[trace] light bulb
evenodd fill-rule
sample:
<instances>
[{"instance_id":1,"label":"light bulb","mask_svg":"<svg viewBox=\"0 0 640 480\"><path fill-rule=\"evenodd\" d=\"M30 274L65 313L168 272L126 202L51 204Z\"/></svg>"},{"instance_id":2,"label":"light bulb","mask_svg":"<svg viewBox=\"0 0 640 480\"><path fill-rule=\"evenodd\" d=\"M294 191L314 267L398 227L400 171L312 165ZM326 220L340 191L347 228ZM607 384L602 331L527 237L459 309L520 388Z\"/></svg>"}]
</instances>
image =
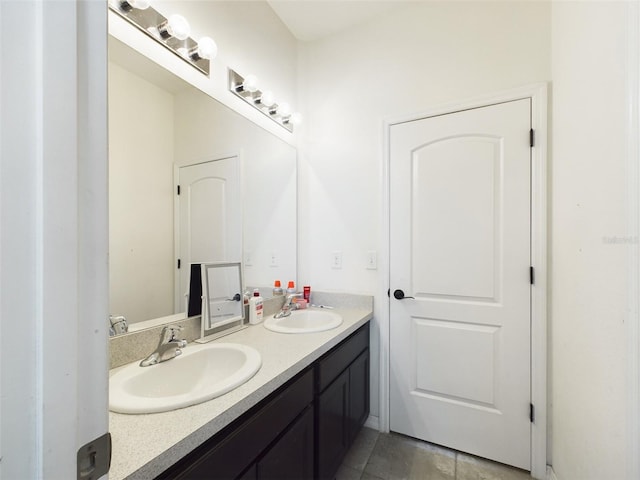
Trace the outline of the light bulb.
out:
<instances>
[{"instance_id":1,"label":"light bulb","mask_svg":"<svg viewBox=\"0 0 640 480\"><path fill-rule=\"evenodd\" d=\"M291 114L289 118L289 122L293 125L298 125L301 123L302 123L303 118L301 114L299 112L295 112Z\"/></svg>"},{"instance_id":2,"label":"light bulb","mask_svg":"<svg viewBox=\"0 0 640 480\"><path fill-rule=\"evenodd\" d=\"M197 56L200 58L211 60L216 57L218 48L215 42L212 38L208 37L203 37L199 40L196 52Z\"/></svg>"},{"instance_id":3,"label":"light bulb","mask_svg":"<svg viewBox=\"0 0 640 480\"><path fill-rule=\"evenodd\" d=\"M143 10L147 9L150 5L150 1L148 0L127 0L127 4L128 3L134 8L139 10Z\"/></svg>"},{"instance_id":4,"label":"light bulb","mask_svg":"<svg viewBox=\"0 0 640 480\"><path fill-rule=\"evenodd\" d=\"M190 33L190 27L187 21L183 16L176 14L169 16L167 22L158 28L163 38L174 37L179 40L184 40L189 37Z\"/></svg>"},{"instance_id":5,"label":"light bulb","mask_svg":"<svg viewBox=\"0 0 640 480\"><path fill-rule=\"evenodd\" d=\"M256 76L254 75L246 75L248 76L244 78L242 86L243 90L247 91L251 93L252 93L258 90L258 80Z\"/></svg>"},{"instance_id":6,"label":"light bulb","mask_svg":"<svg viewBox=\"0 0 640 480\"><path fill-rule=\"evenodd\" d=\"M275 98L273 92L267 90L267 91L262 92L259 102L266 107L270 107L275 104Z\"/></svg>"},{"instance_id":7,"label":"light bulb","mask_svg":"<svg viewBox=\"0 0 640 480\"><path fill-rule=\"evenodd\" d=\"M288 117L291 113L291 108L289 104L285 102L282 103L277 106L277 114L281 116L282 117Z\"/></svg>"}]
</instances>

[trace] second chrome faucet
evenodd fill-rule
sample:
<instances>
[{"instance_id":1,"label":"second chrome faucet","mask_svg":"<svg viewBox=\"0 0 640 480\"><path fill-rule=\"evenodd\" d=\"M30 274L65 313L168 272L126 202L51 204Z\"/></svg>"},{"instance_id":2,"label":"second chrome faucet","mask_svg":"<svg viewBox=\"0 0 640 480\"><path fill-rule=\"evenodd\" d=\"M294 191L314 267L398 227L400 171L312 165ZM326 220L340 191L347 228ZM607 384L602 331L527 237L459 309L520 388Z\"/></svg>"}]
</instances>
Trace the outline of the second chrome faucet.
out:
<instances>
[{"instance_id":1,"label":"second chrome faucet","mask_svg":"<svg viewBox=\"0 0 640 480\"><path fill-rule=\"evenodd\" d=\"M297 310L298 306L293 300L296 298L300 298L303 296L302 293L291 294L287 295L284 303L280 311L273 316L276 318L281 318L286 317L290 315L292 310Z\"/></svg>"}]
</instances>

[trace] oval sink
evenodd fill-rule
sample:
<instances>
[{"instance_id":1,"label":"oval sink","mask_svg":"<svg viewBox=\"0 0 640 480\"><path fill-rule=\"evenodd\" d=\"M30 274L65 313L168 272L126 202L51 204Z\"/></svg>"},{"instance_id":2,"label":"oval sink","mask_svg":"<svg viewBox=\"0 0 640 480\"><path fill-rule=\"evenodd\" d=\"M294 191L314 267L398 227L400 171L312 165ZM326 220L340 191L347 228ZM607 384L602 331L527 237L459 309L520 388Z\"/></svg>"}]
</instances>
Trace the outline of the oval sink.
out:
<instances>
[{"instance_id":1,"label":"oval sink","mask_svg":"<svg viewBox=\"0 0 640 480\"><path fill-rule=\"evenodd\" d=\"M264 327L274 332L285 333L309 333L325 331L338 327L343 321L341 316L336 313L323 310L298 310L292 312L290 316L279 318L271 317L264 321Z\"/></svg>"},{"instance_id":2,"label":"oval sink","mask_svg":"<svg viewBox=\"0 0 640 480\"><path fill-rule=\"evenodd\" d=\"M200 345L191 344L183 349L182 355L170 360L149 367L140 367L138 362L132 363L113 374L109 380L109 408L112 412L135 414L164 412L197 404L227 393L250 379L261 368L261 357L258 351L248 346L230 343L212 343Z\"/></svg>"}]
</instances>

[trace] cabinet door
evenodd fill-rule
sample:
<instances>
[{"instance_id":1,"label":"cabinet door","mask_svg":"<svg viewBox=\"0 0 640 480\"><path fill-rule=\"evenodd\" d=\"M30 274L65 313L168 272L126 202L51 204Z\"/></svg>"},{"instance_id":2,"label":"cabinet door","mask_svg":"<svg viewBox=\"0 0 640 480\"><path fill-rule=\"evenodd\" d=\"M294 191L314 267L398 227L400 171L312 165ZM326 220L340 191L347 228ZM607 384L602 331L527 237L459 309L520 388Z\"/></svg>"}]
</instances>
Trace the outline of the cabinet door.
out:
<instances>
[{"instance_id":1,"label":"cabinet door","mask_svg":"<svg viewBox=\"0 0 640 480\"><path fill-rule=\"evenodd\" d=\"M256 467L255 463L237 479L240 480L256 480L257 478Z\"/></svg>"},{"instance_id":2,"label":"cabinet door","mask_svg":"<svg viewBox=\"0 0 640 480\"><path fill-rule=\"evenodd\" d=\"M370 382L369 365L369 351L365 350L351 365L349 369L349 442L353 442L362 425L364 424L369 414L370 398L370 390L369 386Z\"/></svg>"},{"instance_id":3,"label":"cabinet door","mask_svg":"<svg viewBox=\"0 0 640 480\"><path fill-rule=\"evenodd\" d=\"M299 416L313 402L313 370L310 369L267 400L265 405L260 405L246 417L238 420L238 426L228 434L216 435L160 475L157 479L168 480L225 480L241 478L243 474L260 456Z\"/></svg>"},{"instance_id":4,"label":"cabinet door","mask_svg":"<svg viewBox=\"0 0 640 480\"><path fill-rule=\"evenodd\" d=\"M257 463L257 480L313 480L314 454L314 438L313 407L309 406L306 410L290 428L277 442Z\"/></svg>"},{"instance_id":5,"label":"cabinet door","mask_svg":"<svg viewBox=\"0 0 640 480\"><path fill-rule=\"evenodd\" d=\"M319 479L332 479L349 447L349 370L345 370L317 399L318 419L317 425L318 431L317 458Z\"/></svg>"}]
</instances>

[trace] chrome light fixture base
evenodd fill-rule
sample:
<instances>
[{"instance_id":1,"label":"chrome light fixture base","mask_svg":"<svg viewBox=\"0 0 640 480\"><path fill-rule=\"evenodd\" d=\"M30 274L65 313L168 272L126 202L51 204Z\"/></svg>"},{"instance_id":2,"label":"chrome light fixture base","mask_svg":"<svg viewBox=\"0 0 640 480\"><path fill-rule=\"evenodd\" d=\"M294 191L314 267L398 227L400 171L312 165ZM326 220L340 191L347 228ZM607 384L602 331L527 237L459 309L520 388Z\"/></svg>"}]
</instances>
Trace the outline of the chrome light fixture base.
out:
<instances>
[{"instance_id":1,"label":"chrome light fixture base","mask_svg":"<svg viewBox=\"0 0 640 480\"><path fill-rule=\"evenodd\" d=\"M278 104L274 103L268 106L261 103L260 99L262 98L263 92L259 88L252 91L243 88L245 78L230 68L228 68L228 90L235 95L265 115L290 132L293 132L294 126L290 119L291 115L284 116L278 113Z\"/></svg>"},{"instance_id":2,"label":"chrome light fixture base","mask_svg":"<svg viewBox=\"0 0 640 480\"><path fill-rule=\"evenodd\" d=\"M210 72L210 60L203 58L192 52L197 51L198 43L190 37L182 40L172 36L167 36L160 31L159 27L166 24L168 19L161 14L151 6L144 9L133 8L130 3L125 0L109 0L109 8L143 32L158 42L205 75L209 76Z\"/></svg>"}]
</instances>

